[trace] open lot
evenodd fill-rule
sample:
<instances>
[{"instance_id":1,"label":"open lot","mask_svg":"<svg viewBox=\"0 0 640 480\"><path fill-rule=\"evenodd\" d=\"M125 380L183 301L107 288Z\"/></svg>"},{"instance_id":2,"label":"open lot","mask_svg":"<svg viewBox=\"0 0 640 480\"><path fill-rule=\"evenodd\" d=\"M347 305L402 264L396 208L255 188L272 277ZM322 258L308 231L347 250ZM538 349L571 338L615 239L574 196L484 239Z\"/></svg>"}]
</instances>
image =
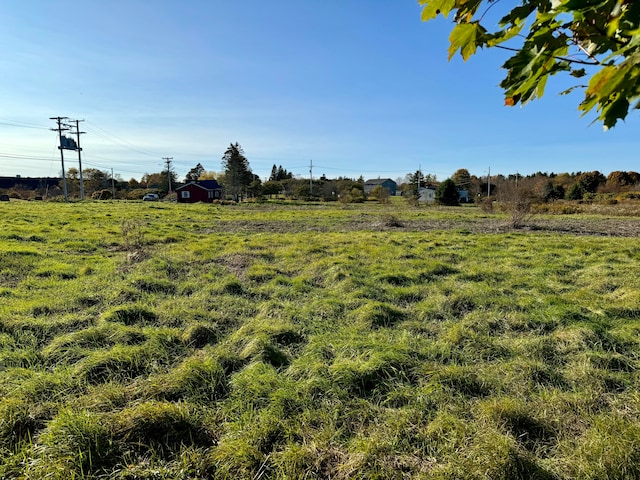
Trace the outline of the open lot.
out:
<instances>
[{"instance_id":1,"label":"open lot","mask_svg":"<svg viewBox=\"0 0 640 480\"><path fill-rule=\"evenodd\" d=\"M272 204L227 206L129 202L77 203L12 202L1 205L0 257L0 478L44 479L347 478L504 479L524 478L563 479L640 478L640 339L640 218L595 210L577 215L536 216L522 230L508 230L505 215L483 213L475 207L413 208L404 205Z\"/></svg>"}]
</instances>

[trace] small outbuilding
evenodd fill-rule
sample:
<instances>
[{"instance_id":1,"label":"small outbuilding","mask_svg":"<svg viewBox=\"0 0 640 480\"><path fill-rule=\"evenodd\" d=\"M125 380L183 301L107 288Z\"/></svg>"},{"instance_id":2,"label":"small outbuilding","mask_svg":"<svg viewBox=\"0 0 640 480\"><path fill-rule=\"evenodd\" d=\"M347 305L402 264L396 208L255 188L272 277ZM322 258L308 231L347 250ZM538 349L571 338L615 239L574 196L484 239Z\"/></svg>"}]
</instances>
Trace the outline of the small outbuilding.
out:
<instances>
[{"instance_id":1,"label":"small outbuilding","mask_svg":"<svg viewBox=\"0 0 640 480\"><path fill-rule=\"evenodd\" d=\"M373 179L367 180L364 184L364 190L365 194L369 194L375 187L380 186L388 190L389 194L392 196L396 195L397 186L396 182L388 178L384 179L377 178L379 179Z\"/></svg>"},{"instance_id":2,"label":"small outbuilding","mask_svg":"<svg viewBox=\"0 0 640 480\"><path fill-rule=\"evenodd\" d=\"M222 198L222 188L216 180L196 180L188 183L175 189L177 196L177 202L184 203L192 203L201 202L212 203L214 200Z\"/></svg>"},{"instance_id":3,"label":"small outbuilding","mask_svg":"<svg viewBox=\"0 0 640 480\"><path fill-rule=\"evenodd\" d=\"M431 186L426 187L420 187L418 190L418 201L424 203L431 203L435 202L435 195L436 189Z\"/></svg>"}]
</instances>

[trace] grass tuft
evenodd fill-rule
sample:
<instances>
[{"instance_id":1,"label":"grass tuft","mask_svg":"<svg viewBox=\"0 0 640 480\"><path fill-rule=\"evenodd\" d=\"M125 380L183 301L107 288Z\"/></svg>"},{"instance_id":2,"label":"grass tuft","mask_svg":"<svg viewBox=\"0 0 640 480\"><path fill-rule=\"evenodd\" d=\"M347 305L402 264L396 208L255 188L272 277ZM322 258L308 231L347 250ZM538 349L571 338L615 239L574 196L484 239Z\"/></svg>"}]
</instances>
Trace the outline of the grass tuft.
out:
<instances>
[{"instance_id":1,"label":"grass tuft","mask_svg":"<svg viewBox=\"0 0 640 480\"><path fill-rule=\"evenodd\" d=\"M355 319L365 325L368 325L372 328L388 328L393 326L402 321L406 318L406 314L400 309L388 304L380 302L369 302L353 312L353 315Z\"/></svg>"},{"instance_id":2,"label":"grass tuft","mask_svg":"<svg viewBox=\"0 0 640 480\"><path fill-rule=\"evenodd\" d=\"M153 325L157 320L157 315L152 311L140 305L125 305L109 310L104 314L103 319L105 321L122 323L126 325Z\"/></svg>"}]
</instances>

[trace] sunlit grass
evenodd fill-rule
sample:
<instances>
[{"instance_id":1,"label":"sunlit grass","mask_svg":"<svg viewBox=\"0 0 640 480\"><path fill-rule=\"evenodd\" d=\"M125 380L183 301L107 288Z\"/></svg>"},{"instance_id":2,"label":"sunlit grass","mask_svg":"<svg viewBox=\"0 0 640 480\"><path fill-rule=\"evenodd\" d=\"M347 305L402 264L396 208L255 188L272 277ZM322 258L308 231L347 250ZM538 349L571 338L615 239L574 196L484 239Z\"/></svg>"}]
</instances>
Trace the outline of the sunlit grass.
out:
<instances>
[{"instance_id":1,"label":"sunlit grass","mask_svg":"<svg viewBox=\"0 0 640 480\"><path fill-rule=\"evenodd\" d=\"M351 205L152 205L122 202L59 204L9 203L0 235L0 458L0 478L456 478L640 478L639 414L640 249L635 238L564 235L473 228L487 221L501 225L501 214L485 215L477 209L409 208L404 203ZM122 229L124 219L141 229L135 247Z\"/></svg>"}]
</instances>

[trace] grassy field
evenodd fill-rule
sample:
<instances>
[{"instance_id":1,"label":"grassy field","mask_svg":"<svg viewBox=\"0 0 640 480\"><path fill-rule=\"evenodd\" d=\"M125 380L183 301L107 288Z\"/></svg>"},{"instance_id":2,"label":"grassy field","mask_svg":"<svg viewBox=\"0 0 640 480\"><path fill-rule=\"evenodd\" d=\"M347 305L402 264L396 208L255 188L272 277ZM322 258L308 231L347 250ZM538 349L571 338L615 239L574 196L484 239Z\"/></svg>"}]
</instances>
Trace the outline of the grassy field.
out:
<instances>
[{"instance_id":1,"label":"grassy field","mask_svg":"<svg viewBox=\"0 0 640 480\"><path fill-rule=\"evenodd\" d=\"M525 230L510 231L500 214L484 214L474 207L416 209L403 205L258 205L224 206L129 202L63 204L15 201L1 206L0 255L0 479L313 479L640 479L640 248L640 219L593 215L536 217Z\"/></svg>"}]
</instances>

